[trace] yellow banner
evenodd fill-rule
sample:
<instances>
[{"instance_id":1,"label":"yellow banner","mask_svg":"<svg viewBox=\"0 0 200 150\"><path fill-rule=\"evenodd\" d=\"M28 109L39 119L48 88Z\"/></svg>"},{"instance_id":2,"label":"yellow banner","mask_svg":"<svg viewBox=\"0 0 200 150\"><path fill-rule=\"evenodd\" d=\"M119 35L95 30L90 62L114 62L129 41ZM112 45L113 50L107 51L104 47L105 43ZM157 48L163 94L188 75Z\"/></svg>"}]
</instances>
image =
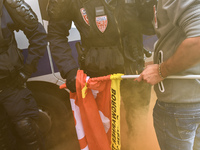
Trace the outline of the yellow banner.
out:
<instances>
[{"instance_id":1,"label":"yellow banner","mask_svg":"<svg viewBox=\"0 0 200 150\"><path fill-rule=\"evenodd\" d=\"M120 88L121 76L124 74L114 74L110 76L111 82L111 149L114 150L119 150L121 149L120 130Z\"/></svg>"}]
</instances>

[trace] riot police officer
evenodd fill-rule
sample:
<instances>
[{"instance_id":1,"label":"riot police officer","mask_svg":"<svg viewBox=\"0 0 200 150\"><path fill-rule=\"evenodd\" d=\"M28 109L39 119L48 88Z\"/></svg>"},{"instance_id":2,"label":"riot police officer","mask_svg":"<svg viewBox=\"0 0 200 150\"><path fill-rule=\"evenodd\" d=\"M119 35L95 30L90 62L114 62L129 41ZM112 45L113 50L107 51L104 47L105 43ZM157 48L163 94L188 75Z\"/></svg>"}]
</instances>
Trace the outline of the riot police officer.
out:
<instances>
[{"instance_id":1,"label":"riot police officer","mask_svg":"<svg viewBox=\"0 0 200 150\"><path fill-rule=\"evenodd\" d=\"M18 149L33 150L42 150L44 147L44 143L40 132L36 123L35 122L38 116L39 111L38 110L37 105L30 90L26 88L25 84L27 80L36 69L38 61L43 55L46 49L47 44L45 31L42 25L38 21L36 14L32 10L29 5L24 2L24 0L0 0L0 68L0 150L14 150ZM29 42L28 52L28 56L24 65L24 60L21 51L17 48L17 44L14 35L14 31L18 31L22 30L26 36Z\"/></svg>"},{"instance_id":2,"label":"riot police officer","mask_svg":"<svg viewBox=\"0 0 200 150\"><path fill-rule=\"evenodd\" d=\"M73 21L79 32L81 37L81 44L76 42L76 46L78 54L78 60L80 67L88 76L93 77L103 76L115 73L138 74L143 70L144 64L144 58L142 34L154 34L154 30L151 24L151 21L153 17L153 6L156 0L145 1L135 0L51 0L49 2L48 13L50 18L48 28L48 38L50 42L50 48L53 57L62 77L66 80L66 85L71 92L76 92L75 81L76 73L78 69L78 66L71 53L71 49L69 45L67 37ZM150 85L143 83L136 83L125 80L122 83L122 98L124 102L127 113L127 121L129 128L129 134L133 132L132 121L135 117L134 112L135 105L139 103L140 107L148 106L150 98ZM148 6L150 11L144 14L144 12L148 10ZM136 95L140 96L135 99Z\"/></svg>"}]
</instances>

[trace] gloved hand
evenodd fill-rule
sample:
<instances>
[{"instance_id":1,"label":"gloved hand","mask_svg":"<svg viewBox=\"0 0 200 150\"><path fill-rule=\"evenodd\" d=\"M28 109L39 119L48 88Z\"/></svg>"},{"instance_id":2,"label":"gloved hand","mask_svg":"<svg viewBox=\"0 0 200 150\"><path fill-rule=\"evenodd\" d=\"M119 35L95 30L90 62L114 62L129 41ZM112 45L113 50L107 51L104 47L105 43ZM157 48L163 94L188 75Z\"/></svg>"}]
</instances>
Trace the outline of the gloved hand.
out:
<instances>
[{"instance_id":1,"label":"gloved hand","mask_svg":"<svg viewBox=\"0 0 200 150\"><path fill-rule=\"evenodd\" d=\"M139 74L143 71L144 65L144 61L142 60L135 60L129 61L131 60L125 60L124 71L126 75L132 75Z\"/></svg>"},{"instance_id":2,"label":"gloved hand","mask_svg":"<svg viewBox=\"0 0 200 150\"><path fill-rule=\"evenodd\" d=\"M136 74L140 74L143 70L144 68L144 55L142 51L140 52L137 47L128 47L128 50L130 51L126 51L124 62L125 60L124 69L125 74L130 75Z\"/></svg>"},{"instance_id":3,"label":"gloved hand","mask_svg":"<svg viewBox=\"0 0 200 150\"><path fill-rule=\"evenodd\" d=\"M14 81L13 86L14 88L18 88L24 86L24 85L28 79L31 75L32 73L32 69L33 71L32 67L31 67L27 65L23 65L25 66L21 69L19 71Z\"/></svg>"},{"instance_id":4,"label":"gloved hand","mask_svg":"<svg viewBox=\"0 0 200 150\"><path fill-rule=\"evenodd\" d=\"M126 36L123 38L124 50L124 73L128 75L139 74L143 71L144 67L144 55L142 39L142 34L139 33L135 31L136 32L131 32Z\"/></svg>"},{"instance_id":5,"label":"gloved hand","mask_svg":"<svg viewBox=\"0 0 200 150\"><path fill-rule=\"evenodd\" d=\"M69 90L73 93L76 92L76 76L78 68L76 68L71 70L67 73L66 80L66 85Z\"/></svg>"}]
</instances>

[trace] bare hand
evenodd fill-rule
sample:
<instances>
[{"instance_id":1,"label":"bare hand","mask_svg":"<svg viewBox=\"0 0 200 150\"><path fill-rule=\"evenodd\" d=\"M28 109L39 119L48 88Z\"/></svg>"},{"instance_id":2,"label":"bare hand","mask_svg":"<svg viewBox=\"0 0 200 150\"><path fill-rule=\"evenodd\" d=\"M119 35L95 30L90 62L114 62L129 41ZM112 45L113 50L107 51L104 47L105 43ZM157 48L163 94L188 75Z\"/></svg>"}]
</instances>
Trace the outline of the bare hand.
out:
<instances>
[{"instance_id":1,"label":"bare hand","mask_svg":"<svg viewBox=\"0 0 200 150\"><path fill-rule=\"evenodd\" d=\"M158 83L163 80L160 76L159 73L159 66L158 64L154 64L152 65L148 65L143 71L138 78L135 79L135 81L142 82L140 81L144 81L152 85L154 85Z\"/></svg>"}]
</instances>

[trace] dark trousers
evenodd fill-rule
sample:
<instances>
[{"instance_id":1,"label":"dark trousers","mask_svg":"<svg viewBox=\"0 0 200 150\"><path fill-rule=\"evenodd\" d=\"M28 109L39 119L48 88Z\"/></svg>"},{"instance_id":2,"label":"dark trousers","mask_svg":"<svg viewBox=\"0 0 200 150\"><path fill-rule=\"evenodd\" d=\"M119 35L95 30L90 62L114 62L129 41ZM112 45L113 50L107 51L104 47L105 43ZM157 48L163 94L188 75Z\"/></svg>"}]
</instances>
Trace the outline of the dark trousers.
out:
<instances>
[{"instance_id":1,"label":"dark trousers","mask_svg":"<svg viewBox=\"0 0 200 150\"><path fill-rule=\"evenodd\" d=\"M29 117L35 119L36 119L39 112L38 111L37 105L34 99L30 90L26 88L16 88L14 89L10 87L9 87L0 92L0 107L2 107L5 109L1 109L0 112L0 120L4 119L6 114L7 116L12 123L14 123L24 118L25 117Z\"/></svg>"},{"instance_id":2,"label":"dark trousers","mask_svg":"<svg viewBox=\"0 0 200 150\"><path fill-rule=\"evenodd\" d=\"M39 113L36 102L35 101L30 90L26 88L13 88L8 86L1 91L0 92L0 144L6 144L8 148L7 149L12 150L16 148L15 146L10 147L16 143L16 139L13 131L12 125L17 124L17 122L27 117L33 119L37 119L38 113Z\"/></svg>"}]
</instances>

